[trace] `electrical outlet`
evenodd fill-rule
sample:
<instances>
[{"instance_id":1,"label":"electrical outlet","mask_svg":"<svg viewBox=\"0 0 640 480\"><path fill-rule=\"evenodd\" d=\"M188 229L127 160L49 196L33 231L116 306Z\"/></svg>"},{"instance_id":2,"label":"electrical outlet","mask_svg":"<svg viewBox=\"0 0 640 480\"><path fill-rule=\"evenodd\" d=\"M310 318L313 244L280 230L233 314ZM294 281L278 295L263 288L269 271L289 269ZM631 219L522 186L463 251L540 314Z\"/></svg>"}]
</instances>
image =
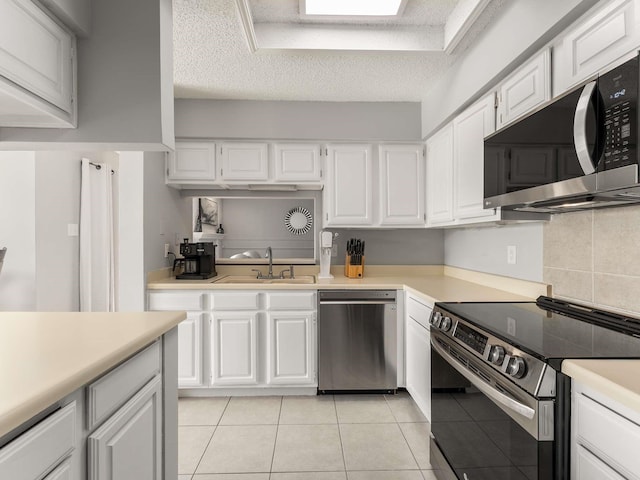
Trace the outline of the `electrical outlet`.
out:
<instances>
[{"instance_id":1,"label":"electrical outlet","mask_svg":"<svg viewBox=\"0 0 640 480\"><path fill-rule=\"evenodd\" d=\"M510 264L516 264L517 262L517 251L516 246L511 245L513 246L507 246L507 263Z\"/></svg>"},{"instance_id":2,"label":"electrical outlet","mask_svg":"<svg viewBox=\"0 0 640 480\"><path fill-rule=\"evenodd\" d=\"M170 245L169 243L165 243L164 246L164 258L167 258L170 250Z\"/></svg>"}]
</instances>

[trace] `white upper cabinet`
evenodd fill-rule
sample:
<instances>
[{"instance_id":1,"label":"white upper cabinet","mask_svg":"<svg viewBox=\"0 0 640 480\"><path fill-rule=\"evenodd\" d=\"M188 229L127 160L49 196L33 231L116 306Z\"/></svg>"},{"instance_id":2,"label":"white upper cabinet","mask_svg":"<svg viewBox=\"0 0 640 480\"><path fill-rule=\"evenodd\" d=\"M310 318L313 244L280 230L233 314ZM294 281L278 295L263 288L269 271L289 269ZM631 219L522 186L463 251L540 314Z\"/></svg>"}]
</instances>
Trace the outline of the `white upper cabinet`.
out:
<instances>
[{"instance_id":1,"label":"white upper cabinet","mask_svg":"<svg viewBox=\"0 0 640 480\"><path fill-rule=\"evenodd\" d=\"M554 62L554 95L557 95L604 69L611 64L640 46L640 2L636 0L615 0L606 2L599 2L598 7L587 14L563 35L559 40Z\"/></svg>"},{"instance_id":2,"label":"white upper cabinet","mask_svg":"<svg viewBox=\"0 0 640 480\"><path fill-rule=\"evenodd\" d=\"M75 127L74 85L75 79L75 36L59 25L33 2L20 0L3 0L0 4L0 126L26 127L30 126L53 127Z\"/></svg>"},{"instance_id":3,"label":"white upper cabinet","mask_svg":"<svg viewBox=\"0 0 640 480\"><path fill-rule=\"evenodd\" d=\"M425 184L425 164L422 145L384 145L379 147L379 177L380 221L381 225L404 225L425 226L425 202L424 198Z\"/></svg>"},{"instance_id":4,"label":"white upper cabinet","mask_svg":"<svg viewBox=\"0 0 640 480\"><path fill-rule=\"evenodd\" d=\"M453 222L453 125L449 123L426 141L427 188L427 226L447 225Z\"/></svg>"},{"instance_id":5,"label":"white upper cabinet","mask_svg":"<svg viewBox=\"0 0 640 480\"><path fill-rule=\"evenodd\" d=\"M551 98L551 53L549 47L524 64L504 81L498 88L498 102L496 120L496 128L499 129L537 107Z\"/></svg>"},{"instance_id":6,"label":"white upper cabinet","mask_svg":"<svg viewBox=\"0 0 640 480\"><path fill-rule=\"evenodd\" d=\"M373 221L372 207L373 203L373 170L372 147L367 144L348 144L340 145L335 144L327 146L327 183L324 190L325 226L371 225Z\"/></svg>"},{"instance_id":7,"label":"white upper cabinet","mask_svg":"<svg viewBox=\"0 0 640 480\"><path fill-rule=\"evenodd\" d=\"M274 146L274 177L277 182L319 182L321 179L321 144L293 143L276 143Z\"/></svg>"},{"instance_id":8,"label":"white upper cabinet","mask_svg":"<svg viewBox=\"0 0 640 480\"><path fill-rule=\"evenodd\" d=\"M484 137L495 131L495 119L494 94L492 93L470 107L456 117L453 121L453 164L454 196L453 209L454 217L460 219L493 216L497 215L493 209L484 210Z\"/></svg>"},{"instance_id":9,"label":"white upper cabinet","mask_svg":"<svg viewBox=\"0 0 640 480\"><path fill-rule=\"evenodd\" d=\"M176 145L176 149L174 153L169 153L167 157L167 183L198 183L215 181L216 175L216 144L211 142L184 142Z\"/></svg>"},{"instance_id":10,"label":"white upper cabinet","mask_svg":"<svg viewBox=\"0 0 640 480\"><path fill-rule=\"evenodd\" d=\"M225 142L220 146L221 166L221 171L220 176L222 180L229 181L266 181L269 175L268 164L268 143L240 142Z\"/></svg>"}]
</instances>

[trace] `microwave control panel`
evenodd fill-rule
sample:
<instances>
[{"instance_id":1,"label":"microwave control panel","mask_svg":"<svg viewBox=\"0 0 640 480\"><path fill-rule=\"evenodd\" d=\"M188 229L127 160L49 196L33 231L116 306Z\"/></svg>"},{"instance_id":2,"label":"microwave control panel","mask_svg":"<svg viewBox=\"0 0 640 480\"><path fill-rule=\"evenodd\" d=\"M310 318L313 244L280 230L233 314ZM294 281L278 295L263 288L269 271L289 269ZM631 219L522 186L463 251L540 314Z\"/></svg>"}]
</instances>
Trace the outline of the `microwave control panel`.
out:
<instances>
[{"instance_id":1,"label":"microwave control panel","mask_svg":"<svg viewBox=\"0 0 640 480\"><path fill-rule=\"evenodd\" d=\"M637 153L638 121L637 115L639 63L637 57L610 72L599 77L598 85L604 106L605 143L600 170L607 170L631 164L638 163Z\"/></svg>"}]
</instances>

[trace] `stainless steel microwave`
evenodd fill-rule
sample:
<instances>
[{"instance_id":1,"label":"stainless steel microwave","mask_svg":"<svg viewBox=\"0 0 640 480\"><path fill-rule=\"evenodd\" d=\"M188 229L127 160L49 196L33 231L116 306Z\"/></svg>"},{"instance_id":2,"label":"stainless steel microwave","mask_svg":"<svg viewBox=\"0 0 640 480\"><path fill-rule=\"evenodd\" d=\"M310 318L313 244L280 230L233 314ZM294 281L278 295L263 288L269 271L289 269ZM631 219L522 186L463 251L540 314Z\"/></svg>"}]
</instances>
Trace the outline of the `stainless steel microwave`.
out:
<instances>
[{"instance_id":1,"label":"stainless steel microwave","mask_svg":"<svg viewBox=\"0 0 640 480\"><path fill-rule=\"evenodd\" d=\"M614 206L640 202L638 142L639 132L638 116L639 60L635 57L614 69L544 105L529 115L484 139L484 207L553 213Z\"/></svg>"}]
</instances>

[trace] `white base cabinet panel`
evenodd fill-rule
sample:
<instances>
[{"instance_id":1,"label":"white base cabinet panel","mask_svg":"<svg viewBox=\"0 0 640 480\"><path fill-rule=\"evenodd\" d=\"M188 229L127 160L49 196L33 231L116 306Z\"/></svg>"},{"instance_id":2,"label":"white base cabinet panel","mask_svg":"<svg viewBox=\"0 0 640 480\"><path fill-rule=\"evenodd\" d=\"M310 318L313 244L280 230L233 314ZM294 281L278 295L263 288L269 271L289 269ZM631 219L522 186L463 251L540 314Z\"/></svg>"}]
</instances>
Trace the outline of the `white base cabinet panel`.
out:
<instances>
[{"instance_id":1,"label":"white base cabinet panel","mask_svg":"<svg viewBox=\"0 0 640 480\"><path fill-rule=\"evenodd\" d=\"M178 384L182 387L199 387L204 385L203 370L203 353L202 349L203 341L203 331L205 319L205 314L188 312L187 319L180 323L178 327Z\"/></svg>"},{"instance_id":2,"label":"white base cabinet panel","mask_svg":"<svg viewBox=\"0 0 640 480\"><path fill-rule=\"evenodd\" d=\"M257 365L258 347L258 314L251 312L222 312L213 314L211 340L212 372L211 382L213 386L246 385L254 385L258 383Z\"/></svg>"},{"instance_id":3,"label":"white base cabinet panel","mask_svg":"<svg viewBox=\"0 0 640 480\"><path fill-rule=\"evenodd\" d=\"M162 456L162 423L161 418L162 406L161 402L162 382L159 374L88 438L88 472L89 480L162 480L161 462Z\"/></svg>"},{"instance_id":4,"label":"white base cabinet panel","mask_svg":"<svg viewBox=\"0 0 640 480\"><path fill-rule=\"evenodd\" d=\"M315 337L314 333L315 317L313 313L273 312L268 314L268 342L267 346L268 354L267 384L282 385L313 384L315 379L314 362L315 354Z\"/></svg>"},{"instance_id":5,"label":"white base cabinet panel","mask_svg":"<svg viewBox=\"0 0 640 480\"><path fill-rule=\"evenodd\" d=\"M423 301L407 293L405 308L405 359L406 388L418 407L429 421L431 420L431 352L430 343L429 320L432 308Z\"/></svg>"}]
</instances>

